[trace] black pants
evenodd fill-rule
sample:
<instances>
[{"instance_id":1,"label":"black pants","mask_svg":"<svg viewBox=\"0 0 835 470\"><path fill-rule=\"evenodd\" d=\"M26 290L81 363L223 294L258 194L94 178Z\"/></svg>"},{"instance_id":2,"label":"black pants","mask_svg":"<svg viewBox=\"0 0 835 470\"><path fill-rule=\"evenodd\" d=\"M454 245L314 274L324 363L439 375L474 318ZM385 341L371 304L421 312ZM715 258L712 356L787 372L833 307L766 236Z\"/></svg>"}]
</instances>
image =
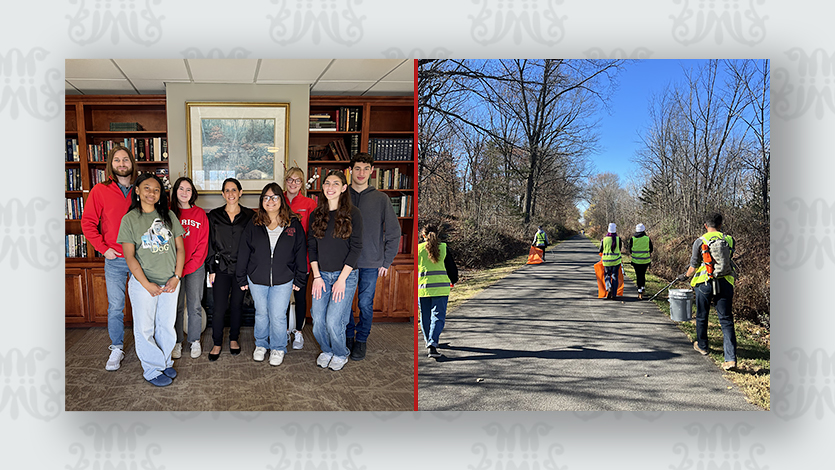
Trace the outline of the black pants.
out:
<instances>
[{"instance_id":1,"label":"black pants","mask_svg":"<svg viewBox=\"0 0 835 470\"><path fill-rule=\"evenodd\" d=\"M306 300L307 294L307 282L299 291L294 291L295 309L295 320L296 330L301 331L305 322L306 316L308 312ZM290 308L288 305L288 329L289 327L289 314ZM308 283L310 278L308 276Z\"/></svg>"},{"instance_id":2,"label":"black pants","mask_svg":"<svg viewBox=\"0 0 835 470\"><path fill-rule=\"evenodd\" d=\"M650 265L649 263L645 264L641 264L631 263L635 271L636 277L636 284L639 290L640 289L644 288L646 283L646 273Z\"/></svg>"},{"instance_id":3,"label":"black pants","mask_svg":"<svg viewBox=\"0 0 835 470\"><path fill-rule=\"evenodd\" d=\"M213 284L213 301L214 303L212 325L214 346L221 346L223 338L224 318L227 307L231 307L230 316L230 332L229 337L230 341L238 341L240 331L243 305L244 293L237 284L235 276L223 273L216 273L215 280Z\"/></svg>"}]
</instances>

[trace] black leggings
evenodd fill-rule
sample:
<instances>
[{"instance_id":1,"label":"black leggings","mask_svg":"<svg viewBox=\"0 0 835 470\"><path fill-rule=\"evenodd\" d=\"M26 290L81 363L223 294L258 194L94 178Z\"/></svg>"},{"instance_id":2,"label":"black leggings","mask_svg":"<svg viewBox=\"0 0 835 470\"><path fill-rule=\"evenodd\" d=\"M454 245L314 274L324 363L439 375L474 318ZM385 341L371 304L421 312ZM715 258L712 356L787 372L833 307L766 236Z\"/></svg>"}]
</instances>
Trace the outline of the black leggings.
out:
<instances>
[{"instance_id":1,"label":"black leggings","mask_svg":"<svg viewBox=\"0 0 835 470\"><path fill-rule=\"evenodd\" d=\"M298 291L293 291L295 302L295 320L296 330L301 331L305 323L307 312L307 305L306 301L307 293L307 281L303 287ZM288 329L289 327L289 314L290 308L288 305Z\"/></svg>"},{"instance_id":2,"label":"black leggings","mask_svg":"<svg viewBox=\"0 0 835 470\"><path fill-rule=\"evenodd\" d=\"M223 338L224 318L227 307L231 307L230 318L230 332L229 337L230 341L238 341L241 324L244 293L237 284L235 275L221 273L216 273L213 285L213 299L214 303L212 325L214 346L221 346Z\"/></svg>"},{"instance_id":3,"label":"black leggings","mask_svg":"<svg viewBox=\"0 0 835 470\"><path fill-rule=\"evenodd\" d=\"M645 264L639 264L631 263L635 271L636 277L636 284L639 289L645 287L646 281L646 271L650 265L649 263Z\"/></svg>"}]
</instances>

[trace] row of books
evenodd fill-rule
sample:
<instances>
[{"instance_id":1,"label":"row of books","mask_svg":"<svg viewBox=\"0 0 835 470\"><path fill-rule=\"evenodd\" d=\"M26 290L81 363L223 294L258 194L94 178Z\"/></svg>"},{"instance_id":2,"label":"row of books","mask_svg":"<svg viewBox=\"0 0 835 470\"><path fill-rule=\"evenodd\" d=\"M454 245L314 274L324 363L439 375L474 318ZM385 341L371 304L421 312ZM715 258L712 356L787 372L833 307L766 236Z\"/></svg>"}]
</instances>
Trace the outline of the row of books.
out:
<instances>
[{"instance_id":1,"label":"row of books","mask_svg":"<svg viewBox=\"0 0 835 470\"><path fill-rule=\"evenodd\" d=\"M413 158L413 139L409 138L371 138L369 141L369 152L376 161L411 161Z\"/></svg>"},{"instance_id":2,"label":"row of books","mask_svg":"<svg viewBox=\"0 0 835 470\"><path fill-rule=\"evenodd\" d=\"M399 168L389 169L384 170L380 168L375 168L374 187L379 190L389 190L412 189L412 179L410 175L401 173Z\"/></svg>"},{"instance_id":3,"label":"row of books","mask_svg":"<svg viewBox=\"0 0 835 470\"><path fill-rule=\"evenodd\" d=\"M94 162L101 162L106 161L109 152L115 145L121 145L131 150L134 156L137 161L168 161L168 145L167 138L163 137L151 137L147 138L126 138L120 141L107 140L96 144L88 144L88 160Z\"/></svg>"},{"instance_id":4,"label":"row of books","mask_svg":"<svg viewBox=\"0 0 835 470\"><path fill-rule=\"evenodd\" d=\"M322 183L327 176L328 172L334 169L341 170L345 175L347 181L350 185L351 179L351 169L349 168L340 169L331 167L309 167L309 177L313 179L308 188L310 190L322 190Z\"/></svg>"},{"instance_id":5,"label":"row of books","mask_svg":"<svg viewBox=\"0 0 835 470\"><path fill-rule=\"evenodd\" d=\"M66 138L65 157L65 161L69 162L78 161L80 160L80 157L78 149L78 143L77 139L73 138Z\"/></svg>"},{"instance_id":6,"label":"row of books","mask_svg":"<svg viewBox=\"0 0 835 470\"><path fill-rule=\"evenodd\" d=\"M87 246L85 237L81 234L69 234L65 236L65 256L69 258L72 257L87 257Z\"/></svg>"},{"instance_id":7,"label":"row of books","mask_svg":"<svg viewBox=\"0 0 835 470\"><path fill-rule=\"evenodd\" d=\"M65 219L71 220L74 219L80 219L83 213L83 197L78 197L76 198L66 198L65 211Z\"/></svg>"},{"instance_id":8,"label":"row of books","mask_svg":"<svg viewBox=\"0 0 835 470\"><path fill-rule=\"evenodd\" d=\"M413 196L409 195L391 195L390 197L394 210L395 214L399 217L413 217L412 206L412 200Z\"/></svg>"},{"instance_id":9,"label":"row of books","mask_svg":"<svg viewBox=\"0 0 835 470\"><path fill-rule=\"evenodd\" d=\"M342 139L332 141L327 145L336 161L350 161L352 157L358 153L359 149L359 135L353 135L349 137L350 144L350 148L346 146L345 141Z\"/></svg>"},{"instance_id":10,"label":"row of books","mask_svg":"<svg viewBox=\"0 0 835 470\"><path fill-rule=\"evenodd\" d=\"M309 130L314 132L323 131L356 132L360 130L360 124L361 120L359 107L340 107L332 113L328 112L316 112L309 114Z\"/></svg>"},{"instance_id":11,"label":"row of books","mask_svg":"<svg viewBox=\"0 0 835 470\"><path fill-rule=\"evenodd\" d=\"M70 168L65 170L65 191L81 191L83 190L81 174L81 170L77 168Z\"/></svg>"},{"instance_id":12,"label":"row of books","mask_svg":"<svg viewBox=\"0 0 835 470\"><path fill-rule=\"evenodd\" d=\"M398 249L398 253L403 254L407 254L411 252L409 241L409 234L403 233L401 236L399 245Z\"/></svg>"}]
</instances>

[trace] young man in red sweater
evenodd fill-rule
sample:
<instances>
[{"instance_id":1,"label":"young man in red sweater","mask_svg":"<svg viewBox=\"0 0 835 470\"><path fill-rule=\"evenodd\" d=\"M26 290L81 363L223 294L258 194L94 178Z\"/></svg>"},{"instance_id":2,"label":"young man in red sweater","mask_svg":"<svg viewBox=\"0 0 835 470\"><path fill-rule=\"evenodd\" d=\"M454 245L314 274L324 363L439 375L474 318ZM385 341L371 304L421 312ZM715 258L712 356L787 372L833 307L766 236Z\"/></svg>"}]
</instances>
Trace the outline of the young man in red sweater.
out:
<instances>
[{"instance_id":1,"label":"young man in red sweater","mask_svg":"<svg viewBox=\"0 0 835 470\"><path fill-rule=\"evenodd\" d=\"M96 250L105 256L105 275L108 304L108 331L111 341L110 349L111 353L105 366L106 370L118 370L124 355L123 351L124 329L124 312L126 296L126 285L130 272L123 254L121 245L117 239L122 218L126 213L130 205L130 191L137 176L137 171L134 157L130 150L122 146L115 146L108 154L105 172L107 180L94 186L88 195L81 221L83 234Z\"/></svg>"}]
</instances>

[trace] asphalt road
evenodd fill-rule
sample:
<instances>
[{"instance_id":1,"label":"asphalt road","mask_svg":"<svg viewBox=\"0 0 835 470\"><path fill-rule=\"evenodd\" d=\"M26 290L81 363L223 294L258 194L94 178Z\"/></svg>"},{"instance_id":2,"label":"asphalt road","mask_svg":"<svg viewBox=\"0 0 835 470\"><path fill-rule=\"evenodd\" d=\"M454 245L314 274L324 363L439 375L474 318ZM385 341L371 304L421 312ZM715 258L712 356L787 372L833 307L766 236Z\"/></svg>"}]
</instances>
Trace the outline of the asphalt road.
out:
<instances>
[{"instance_id":1,"label":"asphalt road","mask_svg":"<svg viewBox=\"0 0 835 470\"><path fill-rule=\"evenodd\" d=\"M583 237L577 236L551 248L544 264L525 266L478 294L450 314L440 340L443 357L437 360L425 357L423 347L419 349L418 403L420 410L562 410L581 411L604 410L761 410L746 401L742 393L710 359L696 352L685 334L651 302L637 300L635 284L627 278L623 297L615 301L598 299L593 264L599 260L598 246Z\"/></svg>"}]
</instances>

